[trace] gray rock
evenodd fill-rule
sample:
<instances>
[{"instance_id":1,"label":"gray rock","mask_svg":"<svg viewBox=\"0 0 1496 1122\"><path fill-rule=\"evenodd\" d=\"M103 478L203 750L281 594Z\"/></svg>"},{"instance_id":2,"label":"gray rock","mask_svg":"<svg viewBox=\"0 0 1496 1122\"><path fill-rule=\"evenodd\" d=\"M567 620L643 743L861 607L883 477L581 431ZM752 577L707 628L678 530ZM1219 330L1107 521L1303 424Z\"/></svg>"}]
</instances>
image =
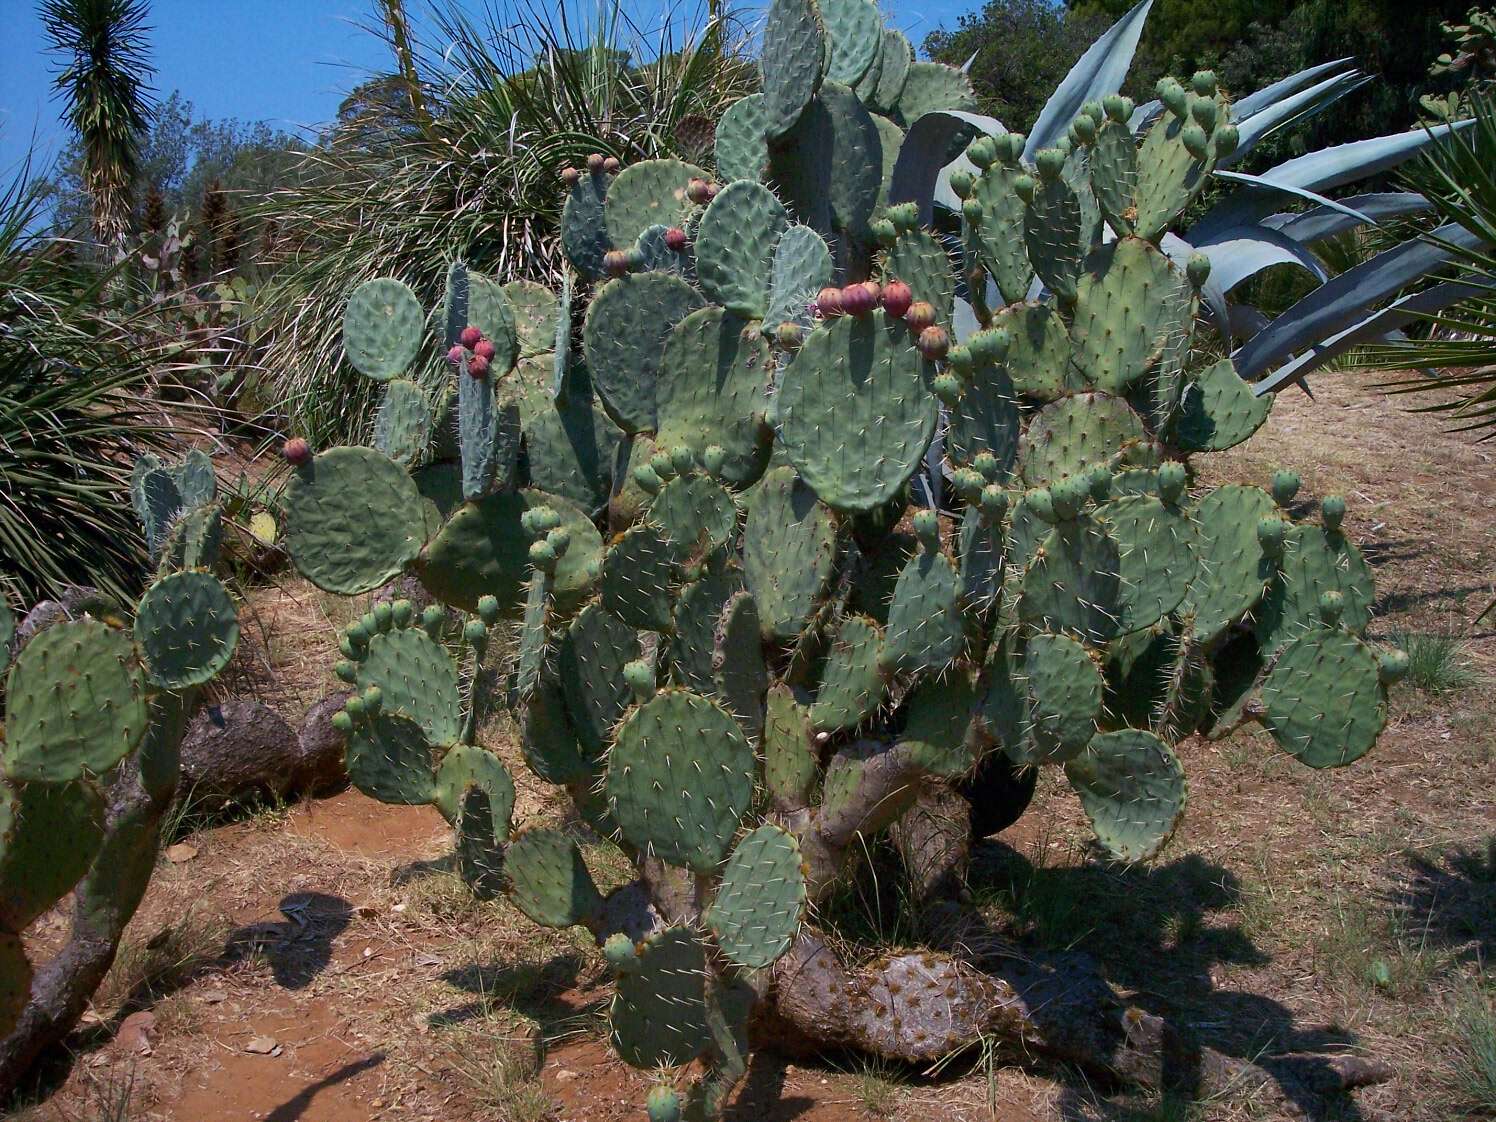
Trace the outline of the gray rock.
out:
<instances>
[{"instance_id":1,"label":"gray rock","mask_svg":"<svg viewBox=\"0 0 1496 1122\"><path fill-rule=\"evenodd\" d=\"M340 702L329 708L332 697L319 702L308 715L309 735L300 735L280 715L257 701L238 698L204 706L195 716L181 744L181 791L190 794L195 806L205 810L264 796L283 798L295 795L324 792L344 782L342 742L328 721Z\"/></svg>"}]
</instances>

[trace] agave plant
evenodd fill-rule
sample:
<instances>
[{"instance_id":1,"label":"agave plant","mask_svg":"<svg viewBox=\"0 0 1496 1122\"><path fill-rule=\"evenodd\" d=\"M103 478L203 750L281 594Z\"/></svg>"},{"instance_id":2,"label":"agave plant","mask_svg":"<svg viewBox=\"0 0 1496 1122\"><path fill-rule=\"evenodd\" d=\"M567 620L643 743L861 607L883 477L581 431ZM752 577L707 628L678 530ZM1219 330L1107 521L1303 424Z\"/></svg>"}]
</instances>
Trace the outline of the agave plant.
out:
<instances>
[{"instance_id":1,"label":"agave plant","mask_svg":"<svg viewBox=\"0 0 1496 1122\"><path fill-rule=\"evenodd\" d=\"M597 149L627 160L674 154L696 159L710 150L711 122L751 85L752 71L736 59L734 24L723 18L683 33L671 18L652 36L630 23L617 3L604 7L599 27L574 27L563 8L554 12L526 4L521 23L490 9L476 20L454 4L437 8L424 39L406 27L397 4L384 4L385 30L398 71L369 88L370 102L307 156L299 185L270 196L262 209L289 233L287 266L266 293L264 366L275 374L294 427L318 438L347 438L359 432L373 401L325 331L361 280L388 273L405 276L425 299L434 301L441 290L446 256L457 251L485 271L553 280L560 268L553 169Z\"/></svg>"}]
</instances>

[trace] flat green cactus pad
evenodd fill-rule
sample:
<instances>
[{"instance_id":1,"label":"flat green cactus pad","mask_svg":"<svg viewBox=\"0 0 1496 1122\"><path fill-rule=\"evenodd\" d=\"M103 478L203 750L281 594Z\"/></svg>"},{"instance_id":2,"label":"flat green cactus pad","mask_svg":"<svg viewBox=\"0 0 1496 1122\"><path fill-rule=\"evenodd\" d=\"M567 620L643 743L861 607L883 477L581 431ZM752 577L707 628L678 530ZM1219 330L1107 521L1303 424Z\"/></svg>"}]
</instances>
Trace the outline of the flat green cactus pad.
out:
<instances>
[{"instance_id":1,"label":"flat green cactus pad","mask_svg":"<svg viewBox=\"0 0 1496 1122\"><path fill-rule=\"evenodd\" d=\"M559 830L533 829L519 834L507 848L505 866L509 898L528 918L542 926L565 927L586 922L601 909L603 900L585 864L576 841Z\"/></svg>"},{"instance_id":2,"label":"flat green cactus pad","mask_svg":"<svg viewBox=\"0 0 1496 1122\"><path fill-rule=\"evenodd\" d=\"M1046 539L1022 578L1019 614L1025 621L1099 644L1107 641L1122 631L1121 612L1122 596L1120 547L1103 522L1084 514L1074 521L1059 523Z\"/></svg>"},{"instance_id":3,"label":"flat green cactus pad","mask_svg":"<svg viewBox=\"0 0 1496 1122\"><path fill-rule=\"evenodd\" d=\"M930 774L955 780L975 767L981 747L973 721L980 695L975 681L969 674L958 671L945 680L927 679L908 697L906 725L900 740L921 768Z\"/></svg>"},{"instance_id":4,"label":"flat green cactus pad","mask_svg":"<svg viewBox=\"0 0 1496 1122\"><path fill-rule=\"evenodd\" d=\"M716 671L714 666L716 636L723 612L731 598L744 587L740 570L713 565L697 579L686 585L679 594L674 611L675 632L670 636L673 669L679 683L699 693L713 693L717 688ZM761 642L755 637L755 648Z\"/></svg>"},{"instance_id":5,"label":"flat green cactus pad","mask_svg":"<svg viewBox=\"0 0 1496 1122\"><path fill-rule=\"evenodd\" d=\"M104 840L105 801L98 787L86 779L65 783L23 783L14 788L0 783L0 929L19 933L71 891L92 864Z\"/></svg>"},{"instance_id":6,"label":"flat green cactus pad","mask_svg":"<svg viewBox=\"0 0 1496 1122\"><path fill-rule=\"evenodd\" d=\"M481 595L495 595L504 614L517 615L523 606L529 571L528 547L540 538L523 529L522 517L526 510L546 506L560 515L560 526L570 533L571 543L559 560L553 586L556 608L563 614L572 611L590 595L602 549L601 536L585 513L568 500L533 489L516 492L499 492L461 507L431 542L417 570L423 585L433 596L447 604L473 612Z\"/></svg>"},{"instance_id":7,"label":"flat green cactus pad","mask_svg":"<svg viewBox=\"0 0 1496 1122\"><path fill-rule=\"evenodd\" d=\"M730 960L749 970L765 969L784 953L800 924L806 901L806 887L799 847L793 835L776 825L764 824L743 837L726 862L715 897L704 918L717 943Z\"/></svg>"},{"instance_id":8,"label":"flat green cactus pad","mask_svg":"<svg viewBox=\"0 0 1496 1122\"><path fill-rule=\"evenodd\" d=\"M785 322L795 322L807 327L811 324L809 305L821 289L831 284L835 271L829 247L816 231L807 226L795 225L786 230L775 247L771 278L770 302L764 321L767 326L776 327Z\"/></svg>"},{"instance_id":9,"label":"flat green cactus pad","mask_svg":"<svg viewBox=\"0 0 1496 1122\"><path fill-rule=\"evenodd\" d=\"M774 683L769 689L766 700L766 716L763 743L765 784L777 803L788 810L807 806L819 775L819 762L806 707L798 703L792 690L782 683Z\"/></svg>"},{"instance_id":10,"label":"flat green cactus pad","mask_svg":"<svg viewBox=\"0 0 1496 1122\"><path fill-rule=\"evenodd\" d=\"M232 657L239 638L238 611L224 586L208 572L189 571L170 574L150 586L138 605L134 633L148 679L158 688L176 690L206 683L222 671Z\"/></svg>"},{"instance_id":11,"label":"flat green cactus pad","mask_svg":"<svg viewBox=\"0 0 1496 1122\"><path fill-rule=\"evenodd\" d=\"M772 0L763 34L762 74L764 91L762 108L763 134L769 138L780 137L793 128L814 96L822 80L825 45L822 24L815 5L809 0Z\"/></svg>"},{"instance_id":12,"label":"flat green cactus pad","mask_svg":"<svg viewBox=\"0 0 1496 1122\"><path fill-rule=\"evenodd\" d=\"M129 635L90 617L56 624L32 637L12 665L7 678L5 736L0 748L6 775L13 780L63 783L107 772L139 744L146 731L148 720L143 678Z\"/></svg>"},{"instance_id":13,"label":"flat green cactus pad","mask_svg":"<svg viewBox=\"0 0 1496 1122\"><path fill-rule=\"evenodd\" d=\"M326 450L295 472L285 494L288 551L298 571L323 590L353 596L369 591L393 579L418 555L425 540L426 530L419 491L404 469L373 449L349 446Z\"/></svg>"},{"instance_id":14,"label":"flat green cactus pad","mask_svg":"<svg viewBox=\"0 0 1496 1122\"><path fill-rule=\"evenodd\" d=\"M1188 282L1174 271L1167 256L1148 241L1125 236L1094 251L1087 259L1084 272L1080 277L1071 335L1075 350L1074 360L1092 386L1109 393L1122 393L1152 367L1162 355L1172 323L1156 314L1173 291Z\"/></svg>"},{"instance_id":15,"label":"flat green cactus pad","mask_svg":"<svg viewBox=\"0 0 1496 1122\"><path fill-rule=\"evenodd\" d=\"M740 180L758 181L762 178L769 159L767 133L769 125L767 95L760 93L742 97L726 110L716 127L714 144L717 169L720 176L728 182Z\"/></svg>"},{"instance_id":16,"label":"flat green cactus pad","mask_svg":"<svg viewBox=\"0 0 1496 1122\"><path fill-rule=\"evenodd\" d=\"M913 48L902 32L885 27L882 34L876 87L863 98L873 108L883 112L891 111L897 104L909 75L914 58Z\"/></svg>"},{"instance_id":17,"label":"flat green cactus pad","mask_svg":"<svg viewBox=\"0 0 1496 1122\"><path fill-rule=\"evenodd\" d=\"M673 478L663 487L649 508L649 521L662 531L662 537L681 561L700 559L727 546L737 535L738 509L732 495L705 475L693 474Z\"/></svg>"},{"instance_id":18,"label":"flat green cactus pad","mask_svg":"<svg viewBox=\"0 0 1496 1122\"><path fill-rule=\"evenodd\" d=\"M1221 487L1202 498L1192 513L1199 529L1196 551L1198 566L1181 608L1193 618L1193 636L1202 642L1215 638L1257 604L1277 569L1275 563L1265 555L1258 537L1258 522L1276 515L1277 508L1270 495L1256 487L1233 485Z\"/></svg>"},{"instance_id":19,"label":"flat green cactus pad","mask_svg":"<svg viewBox=\"0 0 1496 1122\"><path fill-rule=\"evenodd\" d=\"M1188 793L1183 770L1175 754L1157 736L1144 730L1126 729L1094 736L1084 753L1065 763L1066 776L1077 793L1102 847L1116 860L1130 863L1149 859L1163 849L1183 815Z\"/></svg>"},{"instance_id":20,"label":"flat green cactus pad","mask_svg":"<svg viewBox=\"0 0 1496 1122\"><path fill-rule=\"evenodd\" d=\"M904 85L892 110L896 121L907 128L926 113L949 109L969 111L977 107L977 99L969 77L959 69L942 63L917 61L910 64Z\"/></svg>"},{"instance_id":21,"label":"flat green cactus pad","mask_svg":"<svg viewBox=\"0 0 1496 1122\"><path fill-rule=\"evenodd\" d=\"M626 250L635 243L646 230L657 224L669 227L681 225L691 205L686 195L690 179L708 179L707 173L697 166L674 159L655 159L633 164L616 176L608 187L604 207L604 220L608 236L615 248Z\"/></svg>"},{"instance_id":22,"label":"flat green cactus pad","mask_svg":"<svg viewBox=\"0 0 1496 1122\"><path fill-rule=\"evenodd\" d=\"M737 719L749 736L757 740L763 730L765 695L770 680L762 649L760 619L752 595L745 591L739 591L731 597L720 616L713 647L713 694Z\"/></svg>"},{"instance_id":23,"label":"flat green cactus pad","mask_svg":"<svg viewBox=\"0 0 1496 1122\"><path fill-rule=\"evenodd\" d=\"M553 399L545 386L526 387L518 397L531 485L543 491L558 495L592 511L607 502L621 432L596 402L589 387L573 385L559 398ZM532 360L522 360L521 371L530 361L544 366L548 373L551 356L547 354Z\"/></svg>"},{"instance_id":24,"label":"flat green cactus pad","mask_svg":"<svg viewBox=\"0 0 1496 1122\"><path fill-rule=\"evenodd\" d=\"M1385 692L1380 681L1376 656L1367 644L1343 632L1321 628L1303 634L1286 644L1265 676L1259 691L1261 722L1282 750L1313 768L1341 767L1357 760L1372 748L1387 719Z\"/></svg>"},{"instance_id":25,"label":"flat green cactus pad","mask_svg":"<svg viewBox=\"0 0 1496 1122\"><path fill-rule=\"evenodd\" d=\"M503 887L504 848L496 826L494 801L484 787L473 785L463 788L456 813L452 820L455 828L455 854L458 873L477 900L489 900L498 897Z\"/></svg>"},{"instance_id":26,"label":"flat green cactus pad","mask_svg":"<svg viewBox=\"0 0 1496 1122\"><path fill-rule=\"evenodd\" d=\"M968 506L963 514L958 539L960 581L965 606L971 611L984 611L996 604L1004 578L1006 540L1003 526L1000 521L988 521L977 506Z\"/></svg>"},{"instance_id":27,"label":"flat green cactus pad","mask_svg":"<svg viewBox=\"0 0 1496 1122\"><path fill-rule=\"evenodd\" d=\"M379 278L364 282L353 293L346 306L343 323L344 346L350 362L365 376L380 381L387 380L404 372L414 360L420 349L425 330L425 315L414 293L403 282L390 278Z\"/></svg>"},{"instance_id":28,"label":"flat green cactus pad","mask_svg":"<svg viewBox=\"0 0 1496 1122\"><path fill-rule=\"evenodd\" d=\"M530 280L518 279L505 283L502 288L514 315L520 360L554 352L560 306L557 296L546 286Z\"/></svg>"},{"instance_id":29,"label":"flat green cactus pad","mask_svg":"<svg viewBox=\"0 0 1496 1122\"><path fill-rule=\"evenodd\" d=\"M631 700L631 694L623 678L623 666L640 657L640 643L636 632L596 602L584 608L572 621L561 642L558 654L558 674L566 708L576 735L593 755L599 754L609 741L613 728Z\"/></svg>"},{"instance_id":30,"label":"flat green cactus pad","mask_svg":"<svg viewBox=\"0 0 1496 1122\"><path fill-rule=\"evenodd\" d=\"M1007 331L1010 341L1005 367L1018 394L1039 401L1054 401L1072 387L1071 360L1072 346L1066 326L1058 310L1052 304L1020 303L998 310L992 324Z\"/></svg>"},{"instance_id":31,"label":"flat green cactus pad","mask_svg":"<svg viewBox=\"0 0 1496 1122\"><path fill-rule=\"evenodd\" d=\"M1138 235L1156 242L1204 187L1214 166L1214 157L1210 155L1203 161L1192 156L1182 143L1181 134L1186 124L1170 111L1163 111L1145 134L1137 156L1136 208L1134 227ZM1223 121L1228 119L1229 112L1222 103L1218 116ZM1208 146L1208 152L1214 153L1214 146Z\"/></svg>"},{"instance_id":32,"label":"flat green cactus pad","mask_svg":"<svg viewBox=\"0 0 1496 1122\"><path fill-rule=\"evenodd\" d=\"M744 536L743 574L748 589L754 594L767 639L791 640L800 634L815 608L833 572L838 547L837 520L790 467L772 469L748 495Z\"/></svg>"},{"instance_id":33,"label":"flat green cactus pad","mask_svg":"<svg viewBox=\"0 0 1496 1122\"><path fill-rule=\"evenodd\" d=\"M883 647L883 633L876 623L864 616L850 615L843 619L827 655L815 701L810 710L811 723L819 730L832 731L853 728L873 714L881 703L886 682L880 664Z\"/></svg>"},{"instance_id":34,"label":"flat green cactus pad","mask_svg":"<svg viewBox=\"0 0 1496 1122\"><path fill-rule=\"evenodd\" d=\"M770 351L756 324L714 306L695 311L673 327L665 343L655 394L658 426L656 441L663 448L689 447L699 459L709 446L718 445L725 453L719 474L723 481L742 488L759 478L767 464L772 433L764 419L767 402L765 392L770 374Z\"/></svg>"},{"instance_id":35,"label":"flat green cactus pad","mask_svg":"<svg viewBox=\"0 0 1496 1122\"><path fill-rule=\"evenodd\" d=\"M825 27L829 50L826 71L826 80L851 85L863 77L878 57L882 44L882 20L876 5L869 0L821 0L818 6Z\"/></svg>"},{"instance_id":36,"label":"flat green cactus pad","mask_svg":"<svg viewBox=\"0 0 1496 1122\"><path fill-rule=\"evenodd\" d=\"M699 293L680 277L658 271L620 277L603 285L589 305L583 329L584 350L593 385L607 411L625 432L635 433L656 429L656 384L665 342L674 326L705 303Z\"/></svg>"},{"instance_id":37,"label":"flat green cactus pad","mask_svg":"<svg viewBox=\"0 0 1496 1122\"><path fill-rule=\"evenodd\" d=\"M1032 748L1036 758L1025 762L1069 759L1085 748L1095 734L1103 696L1103 677L1093 658L1081 644L1064 635L1038 634L1030 638L1024 654L1024 672L1031 704Z\"/></svg>"},{"instance_id":38,"label":"flat green cactus pad","mask_svg":"<svg viewBox=\"0 0 1496 1122\"><path fill-rule=\"evenodd\" d=\"M882 665L888 671L905 674L942 671L957 657L964 643L963 623L960 610L961 592L960 580L949 560L939 551L921 550L907 562L896 583L886 626Z\"/></svg>"},{"instance_id":39,"label":"flat green cactus pad","mask_svg":"<svg viewBox=\"0 0 1496 1122\"><path fill-rule=\"evenodd\" d=\"M1255 396L1250 385L1237 374L1231 359L1225 358L1204 370L1185 386L1173 422L1174 441L1185 451L1223 451L1243 442L1255 433L1266 420L1272 406L1273 395Z\"/></svg>"},{"instance_id":40,"label":"flat green cactus pad","mask_svg":"<svg viewBox=\"0 0 1496 1122\"><path fill-rule=\"evenodd\" d=\"M1321 626L1320 599L1326 592L1336 592L1342 596L1342 612L1338 627L1353 634L1362 634L1370 622L1375 591L1371 571L1360 551L1345 535L1312 523L1298 523L1287 528L1278 574L1256 613L1256 632L1260 649L1268 656L1288 640Z\"/></svg>"},{"instance_id":41,"label":"flat green cactus pad","mask_svg":"<svg viewBox=\"0 0 1496 1122\"><path fill-rule=\"evenodd\" d=\"M488 277L470 270L468 276L468 324L477 327L494 345L493 372L498 375L506 373L514 366L519 350L519 344L516 317L503 286Z\"/></svg>"},{"instance_id":42,"label":"flat green cactus pad","mask_svg":"<svg viewBox=\"0 0 1496 1122\"><path fill-rule=\"evenodd\" d=\"M608 758L606 789L614 817L631 845L653 853L666 862L705 873L715 870L730 846L741 819L751 805L756 775L754 753L737 721L721 706L688 690L664 690L626 716L616 731L614 746Z\"/></svg>"},{"instance_id":43,"label":"flat green cactus pad","mask_svg":"<svg viewBox=\"0 0 1496 1122\"><path fill-rule=\"evenodd\" d=\"M402 715L382 711L355 721L353 729L346 737L346 762L350 779L359 790L379 801L394 804L418 805L432 802L436 794L436 784L431 755L431 748L418 724Z\"/></svg>"},{"instance_id":44,"label":"flat green cactus pad","mask_svg":"<svg viewBox=\"0 0 1496 1122\"><path fill-rule=\"evenodd\" d=\"M438 809L449 822L457 823L467 790L477 787L488 796L489 829L494 840L501 843L508 839L515 798L514 783L507 768L498 756L482 746L457 744L446 750L437 769L434 802Z\"/></svg>"},{"instance_id":45,"label":"flat green cactus pad","mask_svg":"<svg viewBox=\"0 0 1496 1122\"><path fill-rule=\"evenodd\" d=\"M1005 302L1011 305L1026 300L1034 275L1023 239L1024 203L1014 188L1014 181L1025 171L1015 163L995 162L976 179L971 197L980 205L980 216L972 228L978 252Z\"/></svg>"},{"instance_id":46,"label":"flat green cactus pad","mask_svg":"<svg viewBox=\"0 0 1496 1122\"><path fill-rule=\"evenodd\" d=\"M1029 259L1040 279L1066 306L1075 301L1083 256L1090 240L1083 236L1083 213L1079 196L1064 176L1046 180L1040 178L1025 213L1024 222L1024 241Z\"/></svg>"},{"instance_id":47,"label":"flat green cactus pad","mask_svg":"<svg viewBox=\"0 0 1496 1122\"><path fill-rule=\"evenodd\" d=\"M429 436L432 408L430 402L419 385L406 379L394 378L388 382L375 418L372 440L376 449L399 464L410 465L425 449Z\"/></svg>"},{"instance_id":48,"label":"flat green cactus pad","mask_svg":"<svg viewBox=\"0 0 1496 1122\"><path fill-rule=\"evenodd\" d=\"M644 1070L688 1064L711 1045L704 998L706 981L705 947L691 929L673 926L651 936L640 947L635 968L619 977L610 1010L611 1040L620 1058L630 1065Z\"/></svg>"},{"instance_id":49,"label":"flat green cactus pad","mask_svg":"<svg viewBox=\"0 0 1496 1122\"><path fill-rule=\"evenodd\" d=\"M673 627L672 612L676 585L679 579L678 555L661 528L646 523L634 526L619 536L608 549L603 560L600 585L602 607L631 627L668 633Z\"/></svg>"},{"instance_id":50,"label":"flat green cactus pad","mask_svg":"<svg viewBox=\"0 0 1496 1122\"><path fill-rule=\"evenodd\" d=\"M1024 436L1020 456L1020 465L1024 480L1032 486L1047 486L1060 479L1085 473L1096 465L1105 463L1128 444L1146 439L1146 432L1137 414L1120 398L1097 392L1071 394L1047 405L1035 414Z\"/></svg>"},{"instance_id":51,"label":"flat green cactus pad","mask_svg":"<svg viewBox=\"0 0 1496 1122\"><path fill-rule=\"evenodd\" d=\"M886 257L884 274L887 278L901 280L910 286L914 300L930 303L935 310L937 323L949 325L953 314L955 289L950 256L936 238L924 230L915 230L901 236Z\"/></svg>"},{"instance_id":52,"label":"flat green cactus pad","mask_svg":"<svg viewBox=\"0 0 1496 1122\"><path fill-rule=\"evenodd\" d=\"M402 713L417 723L430 743L439 746L455 743L461 731L462 709L457 667L445 648L419 627L409 626L371 635L366 649L357 661L356 684L360 692L376 685L382 692L382 706L386 711Z\"/></svg>"},{"instance_id":53,"label":"flat green cactus pad","mask_svg":"<svg viewBox=\"0 0 1496 1122\"><path fill-rule=\"evenodd\" d=\"M954 464L969 465L979 454L988 453L994 457L1001 472L1005 474L1010 470L1017 456L1021 431L1016 389L1006 370L997 366L981 366L974 370L959 402L951 409L946 439L949 458Z\"/></svg>"},{"instance_id":54,"label":"flat green cactus pad","mask_svg":"<svg viewBox=\"0 0 1496 1122\"><path fill-rule=\"evenodd\" d=\"M1090 182L1100 210L1113 229L1123 236L1133 234L1134 203L1138 176L1137 143L1132 131L1126 123L1108 119L1099 129L1089 152Z\"/></svg>"},{"instance_id":55,"label":"flat green cactus pad","mask_svg":"<svg viewBox=\"0 0 1496 1122\"><path fill-rule=\"evenodd\" d=\"M871 511L896 496L916 471L932 438L938 417L938 403L926 385L933 371L914 348L905 324L887 320L881 308L866 316L842 316L813 331L784 374L777 399L781 441L788 456L820 499L835 509L853 511ZM871 458L860 451L875 447L879 454Z\"/></svg>"},{"instance_id":56,"label":"flat green cactus pad","mask_svg":"<svg viewBox=\"0 0 1496 1122\"><path fill-rule=\"evenodd\" d=\"M604 173L590 174L583 170L578 181L572 188L563 208L561 229L562 245L568 259L581 275L594 281L603 275L603 257L611 248L604 217L604 202L609 179Z\"/></svg>"},{"instance_id":57,"label":"flat green cactus pad","mask_svg":"<svg viewBox=\"0 0 1496 1122\"><path fill-rule=\"evenodd\" d=\"M1179 607L1195 575L1196 526L1182 509L1146 495L1131 495L1113 500L1096 509L1119 548L1120 595L1117 601L1119 630L1124 633L1147 628Z\"/></svg>"},{"instance_id":58,"label":"flat green cactus pad","mask_svg":"<svg viewBox=\"0 0 1496 1122\"><path fill-rule=\"evenodd\" d=\"M597 770L595 754L583 748L575 728L568 717L561 685L549 674L543 673L523 711L521 723L521 746L526 764L544 783L567 784L591 781Z\"/></svg>"},{"instance_id":59,"label":"flat green cactus pad","mask_svg":"<svg viewBox=\"0 0 1496 1122\"><path fill-rule=\"evenodd\" d=\"M768 188L754 181L737 181L724 188L710 204L701 219L695 241L697 268L703 292L730 312L740 317L762 318L768 309L771 286L774 247L789 224L788 212Z\"/></svg>"}]
</instances>

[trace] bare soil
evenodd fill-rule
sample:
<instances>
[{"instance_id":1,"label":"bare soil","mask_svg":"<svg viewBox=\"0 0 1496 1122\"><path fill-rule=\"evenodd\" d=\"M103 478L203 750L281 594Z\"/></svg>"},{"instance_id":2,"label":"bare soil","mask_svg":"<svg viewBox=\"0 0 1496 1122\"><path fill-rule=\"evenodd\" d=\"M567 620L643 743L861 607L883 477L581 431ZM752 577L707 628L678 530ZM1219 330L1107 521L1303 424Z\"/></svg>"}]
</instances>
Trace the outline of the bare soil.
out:
<instances>
[{"instance_id":1,"label":"bare soil","mask_svg":"<svg viewBox=\"0 0 1496 1122\"><path fill-rule=\"evenodd\" d=\"M1371 757L1342 772L1312 773L1277 752L1261 733L1182 746L1192 796L1183 828L1159 862L1124 870L1097 861L1075 797L1047 774L1025 819L977 854L971 891L997 925L1037 945L1089 952L1117 986L1234 1056L1342 1048L1388 1058L1397 1077L1307 1116L1325 1122L1473 1118L1476 1105L1461 1097L1462 1011L1494 997L1489 963L1496 948L1496 768L1496 630L1470 621L1496 593L1496 450L1441 431L1439 418L1406 413L1350 374L1318 382L1315 401L1286 392L1263 431L1233 453L1207 458L1208 482L1264 482L1277 465L1303 472L1305 509L1331 491L1348 496L1350 528L1378 572L1377 637L1408 630L1458 635L1472 681L1446 694L1398 686L1389 728ZM606 1044L607 973L585 937L536 929L504 903L473 903L449 869L447 828L433 809L387 807L349 792L185 834L163 861L110 980L43 1099L15 1114L29 1120L268 1120L272 1122L414 1119L586 1122L638 1119L649 1078L615 1061ZM849 1122L860 1119L1149 1122L1280 1117L1241 1100L1181 1104L1093 1085L1072 1070L987 1066L979 1050L937 1073L883 1069L848 1056L805 1065L758 1053L731 1117L739 1122ZM291 719L329 688L333 629L354 610L295 581L252 594L265 696ZM521 792L520 816L553 819L561 807L541 788ZM616 855L597 845L587 856L605 887L624 876ZM488 730L498 751L515 751L506 728ZM57 916L42 924L42 940L62 928Z\"/></svg>"}]
</instances>

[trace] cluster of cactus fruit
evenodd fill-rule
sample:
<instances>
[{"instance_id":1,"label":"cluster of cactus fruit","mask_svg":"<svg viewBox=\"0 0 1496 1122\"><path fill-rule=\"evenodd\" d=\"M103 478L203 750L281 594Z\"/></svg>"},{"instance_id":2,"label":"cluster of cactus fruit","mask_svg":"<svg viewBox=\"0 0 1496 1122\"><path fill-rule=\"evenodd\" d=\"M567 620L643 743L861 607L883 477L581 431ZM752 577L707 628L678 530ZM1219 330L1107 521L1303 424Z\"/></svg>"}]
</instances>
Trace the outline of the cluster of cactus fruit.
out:
<instances>
[{"instance_id":1,"label":"cluster of cactus fruit","mask_svg":"<svg viewBox=\"0 0 1496 1122\"><path fill-rule=\"evenodd\" d=\"M80 885L79 906L99 912L74 920L97 939L117 938L145 890L159 843L158 822L177 785L179 743L202 689L227 667L240 637L235 600L213 573L224 534L213 465L206 455L195 451L175 466L148 455L135 464L131 498L157 565L154 581L128 614L101 596L86 601L68 618L35 633L13 657L17 623L10 606L0 599L0 666L8 666L4 689L5 715L0 750L5 782L0 783L0 1037L12 1031L28 1001L33 973L20 937L29 924Z\"/></svg>"},{"instance_id":2,"label":"cluster of cactus fruit","mask_svg":"<svg viewBox=\"0 0 1496 1122\"><path fill-rule=\"evenodd\" d=\"M1119 95L1081 106L1065 143L1025 157L1023 137L966 133L938 156L961 210L942 225L916 189L930 152L899 149L923 115L971 107L965 75L913 57L868 0L773 0L764 36L763 91L733 105L716 129L716 174L673 159L565 170L564 248L590 299L579 317L570 279L560 298L527 281L501 285L454 263L434 329L458 375L416 373L429 321L398 279L370 280L353 293L342 330L350 361L389 386L368 447L289 448L288 547L298 569L325 590L361 595L409 572L439 604L381 603L343 633L337 674L357 691L339 718L354 783L383 801L434 804L454 824L459 867L478 893L502 892L539 924L588 927L617 975L611 1040L630 1065L663 1070L703 1065L682 1103L667 1074L648 1100L650 1118L715 1117L743 1070L748 1015L813 904L835 880L847 836L889 826L931 785L957 785L981 810L983 761L1062 767L1108 855L1129 862L1156 855L1176 828L1187 798L1176 742L1257 720L1284 751L1313 768L1350 764L1374 745L1405 656L1367 643L1371 574L1341 526L1344 502L1324 497L1317 523L1295 519L1298 477L1280 471L1270 486L1198 487L1188 457L1244 442L1269 413L1227 360L1197 364L1192 341L1207 260L1172 261L1160 243L1236 138L1212 75L1160 84L1161 111L1133 131L1134 106ZM571 834L547 827L511 832L515 785L500 758L477 742L490 628L517 620L519 641L502 700L521 716L523 759L541 780L565 786L582 821L636 861L640 884L602 893ZM448 608L467 614L453 651Z\"/></svg>"}]
</instances>

